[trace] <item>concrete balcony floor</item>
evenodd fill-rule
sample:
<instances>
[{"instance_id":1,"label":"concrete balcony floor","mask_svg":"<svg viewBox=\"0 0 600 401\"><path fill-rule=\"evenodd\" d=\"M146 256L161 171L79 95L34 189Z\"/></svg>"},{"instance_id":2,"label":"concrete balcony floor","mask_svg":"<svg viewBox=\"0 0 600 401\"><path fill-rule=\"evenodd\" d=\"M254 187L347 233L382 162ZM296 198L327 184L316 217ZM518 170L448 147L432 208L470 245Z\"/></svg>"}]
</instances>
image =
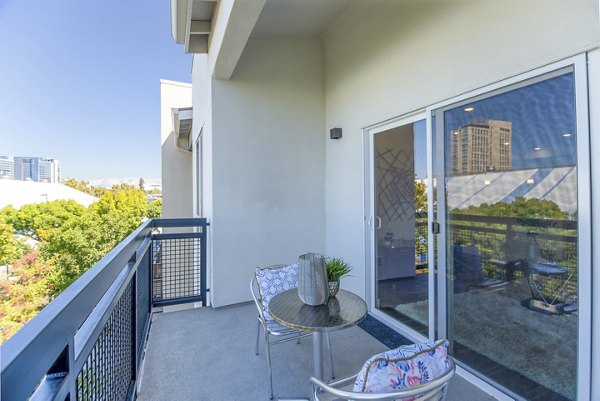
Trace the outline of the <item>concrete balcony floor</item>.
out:
<instances>
[{"instance_id":1,"label":"concrete balcony floor","mask_svg":"<svg viewBox=\"0 0 600 401\"><path fill-rule=\"evenodd\" d=\"M224 308L198 308L154 315L151 326L138 397L142 401L163 401L167 400L188 401L269 401L269 395L266 360L261 334L260 353L257 357L254 352L257 325L257 314L254 304L243 304ZM311 391L309 380L312 370L312 340L305 337L299 345L293 341L272 346L273 379L276 397L308 397ZM332 333L331 337L336 376L340 378L355 373L369 356L383 351L388 348L358 326ZM450 383L447 401L490 401L495 399L456 375ZM324 371L327 375L331 368L326 360Z\"/></svg>"}]
</instances>

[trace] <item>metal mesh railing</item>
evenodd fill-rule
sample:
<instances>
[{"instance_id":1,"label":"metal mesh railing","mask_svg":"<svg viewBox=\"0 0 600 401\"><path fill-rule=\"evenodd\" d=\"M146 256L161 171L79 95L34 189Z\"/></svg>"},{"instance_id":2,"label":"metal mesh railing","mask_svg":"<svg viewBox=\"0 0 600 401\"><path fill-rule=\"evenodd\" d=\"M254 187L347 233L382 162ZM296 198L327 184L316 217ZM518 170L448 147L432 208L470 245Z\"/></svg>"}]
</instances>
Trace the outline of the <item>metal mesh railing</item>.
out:
<instances>
[{"instance_id":1,"label":"metal mesh railing","mask_svg":"<svg viewBox=\"0 0 600 401\"><path fill-rule=\"evenodd\" d=\"M135 363L132 357L132 336L134 324L132 282L130 281L104 326L92 349L77 376L76 383L76 391L77 400L107 400L112 401L127 400L131 394L132 378Z\"/></svg>"},{"instance_id":2,"label":"metal mesh railing","mask_svg":"<svg viewBox=\"0 0 600 401\"><path fill-rule=\"evenodd\" d=\"M144 255L136 274L136 297L137 306L136 310L137 318L136 328L137 354L136 364L139 367L142 356L144 345L144 338L149 321L151 308L150 307L150 260L151 250L149 249Z\"/></svg>"},{"instance_id":3,"label":"metal mesh railing","mask_svg":"<svg viewBox=\"0 0 600 401\"><path fill-rule=\"evenodd\" d=\"M201 231L190 233L179 233L175 234L163 233L153 235L152 291L153 306L159 306L185 302L205 301L205 276L206 272L205 253L205 232L203 227Z\"/></svg>"},{"instance_id":4,"label":"metal mesh railing","mask_svg":"<svg viewBox=\"0 0 600 401\"><path fill-rule=\"evenodd\" d=\"M577 296L578 269L577 248L577 221L563 220L484 216L449 214L448 244L474 245L481 256L485 272L488 277L507 278L521 278L528 274L526 270L515 268L519 262L530 263L534 261L540 263L551 263L562 267L567 271L564 277L555 277L551 279L546 279L545 291L552 293L564 285L561 298L572 298Z\"/></svg>"},{"instance_id":5,"label":"metal mesh railing","mask_svg":"<svg viewBox=\"0 0 600 401\"><path fill-rule=\"evenodd\" d=\"M153 282L157 273L161 278L160 299L171 304L195 301L205 302L206 286L206 228L209 224L205 218L186 219L152 219L143 223L61 295L63 301L54 300L52 308L46 308L28 324L27 329L17 333L3 345L2 356L0 398L7 401L19 401L25 399L77 400L82 401L101 400L114 401L134 399L144 346L150 323L152 307L157 305L153 300ZM175 232L167 234L155 234L164 227Z\"/></svg>"}]
</instances>

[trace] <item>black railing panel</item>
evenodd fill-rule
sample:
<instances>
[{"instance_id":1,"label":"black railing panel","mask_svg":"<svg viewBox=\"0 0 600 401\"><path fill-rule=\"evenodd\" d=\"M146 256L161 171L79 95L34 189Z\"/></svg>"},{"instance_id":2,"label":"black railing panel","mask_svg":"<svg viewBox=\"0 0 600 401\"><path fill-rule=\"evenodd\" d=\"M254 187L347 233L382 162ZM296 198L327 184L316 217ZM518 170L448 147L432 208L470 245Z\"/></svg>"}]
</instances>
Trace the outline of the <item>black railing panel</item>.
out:
<instances>
[{"instance_id":1,"label":"black railing panel","mask_svg":"<svg viewBox=\"0 0 600 401\"><path fill-rule=\"evenodd\" d=\"M206 297L206 229L208 224L205 219L195 219L194 224L196 231L185 233L174 233L170 232L156 233L152 235L153 245L152 256L152 306L161 306L191 302L201 302L205 305ZM166 220L166 227L174 227L173 220Z\"/></svg>"},{"instance_id":2,"label":"black railing panel","mask_svg":"<svg viewBox=\"0 0 600 401\"><path fill-rule=\"evenodd\" d=\"M130 398L133 384L132 372L134 371L135 361L132 357L132 342L135 324L133 280L129 283L123 292L100 333L94 345L78 373L76 381L76 399L84 401L97 400L123 401Z\"/></svg>"}]
</instances>

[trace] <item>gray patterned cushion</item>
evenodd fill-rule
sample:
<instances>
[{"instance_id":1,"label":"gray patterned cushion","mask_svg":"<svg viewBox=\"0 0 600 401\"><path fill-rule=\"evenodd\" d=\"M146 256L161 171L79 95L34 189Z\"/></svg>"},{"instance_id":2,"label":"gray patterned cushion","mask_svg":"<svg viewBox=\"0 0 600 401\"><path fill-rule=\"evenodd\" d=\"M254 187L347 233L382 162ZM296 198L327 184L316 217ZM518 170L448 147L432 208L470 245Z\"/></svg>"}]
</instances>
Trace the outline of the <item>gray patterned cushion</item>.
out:
<instances>
[{"instance_id":1,"label":"gray patterned cushion","mask_svg":"<svg viewBox=\"0 0 600 401\"><path fill-rule=\"evenodd\" d=\"M298 276L298 264L296 263L288 266L265 268L256 268L255 272L261 297L264 317L267 321L271 321L272 319L269 313L268 304L269 302L275 295L293 288L297 288Z\"/></svg>"}]
</instances>

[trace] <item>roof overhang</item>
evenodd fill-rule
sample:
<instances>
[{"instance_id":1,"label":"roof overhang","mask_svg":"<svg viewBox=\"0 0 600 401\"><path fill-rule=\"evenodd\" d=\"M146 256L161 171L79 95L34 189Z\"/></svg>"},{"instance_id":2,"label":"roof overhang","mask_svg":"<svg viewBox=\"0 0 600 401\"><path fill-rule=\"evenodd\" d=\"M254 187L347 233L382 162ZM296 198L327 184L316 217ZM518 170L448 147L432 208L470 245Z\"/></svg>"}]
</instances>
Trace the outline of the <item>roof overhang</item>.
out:
<instances>
[{"instance_id":1,"label":"roof overhang","mask_svg":"<svg viewBox=\"0 0 600 401\"><path fill-rule=\"evenodd\" d=\"M185 52L197 54L208 52L209 42L212 31L213 19L217 5L217 0L171 0L171 33L176 42L185 46Z\"/></svg>"},{"instance_id":2,"label":"roof overhang","mask_svg":"<svg viewBox=\"0 0 600 401\"><path fill-rule=\"evenodd\" d=\"M193 110L190 106L186 108L172 108L172 119L173 125L172 130L174 134L175 144L176 147L182 150L191 151L192 146L191 145L192 140L191 135L193 116Z\"/></svg>"}]
</instances>

